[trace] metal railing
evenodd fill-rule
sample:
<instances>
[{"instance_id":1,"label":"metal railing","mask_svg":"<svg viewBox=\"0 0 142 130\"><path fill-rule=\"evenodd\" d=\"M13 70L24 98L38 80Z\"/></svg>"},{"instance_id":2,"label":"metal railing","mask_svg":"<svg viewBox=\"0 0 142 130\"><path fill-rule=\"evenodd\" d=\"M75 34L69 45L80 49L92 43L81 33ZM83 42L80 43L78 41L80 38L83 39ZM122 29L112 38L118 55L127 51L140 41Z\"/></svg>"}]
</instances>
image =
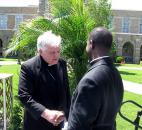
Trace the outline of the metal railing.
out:
<instances>
[{"instance_id":1,"label":"metal railing","mask_svg":"<svg viewBox=\"0 0 142 130\"><path fill-rule=\"evenodd\" d=\"M1 130L6 130L9 122L10 122L10 119L12 115L13 99L12 84L12 79L13 75L11 74L1 74L0 72L0 130L3 129Z\"/></svg>"},{"instance_id":2,"label":"metal railing","mask_svg":"<svg viewBox=\"0 0 142 130\"><path fill-rule=\"evenodd\" d=\"M140 124L140 119L142 115L142 106L135 102L131 100L126 100L128 101L125 101L122 103L120 111L119 110L119 115L124 119L136 127L135 128L134 130L138 130L139 128L142 129L142 126ZM137 114L134 120L130 119L126 116L125 117L124 112L123 114L121 110L123 106L123 105L127 103L128 104L129 103L134 105L139 108L141 109L138 111L137 110Z\"/></svg>"}]
</instances>

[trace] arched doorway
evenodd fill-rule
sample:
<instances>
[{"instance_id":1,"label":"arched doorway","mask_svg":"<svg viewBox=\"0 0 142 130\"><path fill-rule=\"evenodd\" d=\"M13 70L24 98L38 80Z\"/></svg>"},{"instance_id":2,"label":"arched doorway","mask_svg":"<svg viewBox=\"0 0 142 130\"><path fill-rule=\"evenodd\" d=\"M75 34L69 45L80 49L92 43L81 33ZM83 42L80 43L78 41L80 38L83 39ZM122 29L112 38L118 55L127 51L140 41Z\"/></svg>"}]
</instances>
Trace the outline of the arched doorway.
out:
<instances>
[{"instance_id":1,"label":"arched doorway","mask_svg":"<svg viewBox=\"0 0 142 130\"><path fill-rule=\"evenodd\" d=\"M129 42L127 42L123 45L122 54L125 58L125 62L128 63L133 63L133 55L134 49L133 45Z\"/></svg>"},{"instance_id":2,"label":"arched doorway","mask_svg":"<svg viewBox=\"0 0 142 130\"><path fill-rule=\"evenodd\" d=\"M140 61L142 61L142 46L141 44L140 51Z\"/></svg>"},{"instance_id":3,"label":"arched doorway","mask_svg":"<svg viewBox=\"0 0 142 130\"><path fill-rule=\"evenodd\" d=\"M1 38L0 41L0 56L2 56L3 44Z\"/></svg>"}]
</instances>

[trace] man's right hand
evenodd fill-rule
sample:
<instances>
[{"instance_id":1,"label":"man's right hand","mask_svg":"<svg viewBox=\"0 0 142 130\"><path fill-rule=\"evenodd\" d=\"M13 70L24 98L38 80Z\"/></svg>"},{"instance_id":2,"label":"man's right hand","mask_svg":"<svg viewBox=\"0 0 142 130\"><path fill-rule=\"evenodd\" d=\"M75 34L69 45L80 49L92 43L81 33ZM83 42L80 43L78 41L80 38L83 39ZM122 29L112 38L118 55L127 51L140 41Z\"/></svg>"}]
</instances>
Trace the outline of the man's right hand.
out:
<instances>
[{"instance_id":1,"label":"man's right hand","mask_svg":"<svg viewBox=\"0 0 142 130\"><path fill-rule=\"evenodd\" d=\"M43 113L41 114L41 118L42 117L47 120L47 121L51 123L55 126L59 125L65 118L64 113L61 111L53 110L45 109Z\"/></svg>"}]
</instances>

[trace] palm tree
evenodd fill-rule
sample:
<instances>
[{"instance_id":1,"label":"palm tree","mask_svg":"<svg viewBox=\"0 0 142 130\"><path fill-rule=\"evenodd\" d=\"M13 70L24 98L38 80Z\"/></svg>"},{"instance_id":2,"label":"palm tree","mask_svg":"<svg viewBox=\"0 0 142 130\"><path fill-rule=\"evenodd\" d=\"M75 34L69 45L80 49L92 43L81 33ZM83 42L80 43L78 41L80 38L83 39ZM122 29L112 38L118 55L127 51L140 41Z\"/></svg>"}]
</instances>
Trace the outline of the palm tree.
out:
<instances>
[{"instance_id":1,"label":"palm tree","mask_svg":"<svg viewBox=\"0 0 142 130\"><path fill-rule=\"evenodd\" d=\"M69 1L63 0L50 0L53 10L52 10L55 15L55 17L59 17L58 25L57 27L57 31L63 38L63 54L70 63L73 69L75 82L76 84L79 81L85 72L87 67L86 65L87 63L87 59L85 53L86 39L87 41L88 33L96 26L103 26L107 27L109 23L109 18L111 14L110 7L110 5L107 0L91 0L87 1L84 5L84 0L67 0Z\"/></svg>"}]
</instances>

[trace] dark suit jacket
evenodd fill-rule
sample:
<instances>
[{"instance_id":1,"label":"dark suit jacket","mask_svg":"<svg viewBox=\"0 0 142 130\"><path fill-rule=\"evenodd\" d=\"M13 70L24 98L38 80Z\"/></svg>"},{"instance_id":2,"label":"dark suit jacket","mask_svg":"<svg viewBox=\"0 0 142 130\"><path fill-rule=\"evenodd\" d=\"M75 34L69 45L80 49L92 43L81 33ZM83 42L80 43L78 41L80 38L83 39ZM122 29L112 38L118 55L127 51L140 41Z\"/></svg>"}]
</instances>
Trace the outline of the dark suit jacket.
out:
<instances>
[{"instance_id":1,"label":"dark suit jacket","mask_svg":"<svg viewBox=\"0 0 142 130\"><path fill-rule=\"evenodd\" d=\"M99 60L92 64L88 71L81 80L78 85L73 95L68 122L69 122L69 126L68 130L114 130L115 128L115 120L118 110L119 112L120 105L122 101L123 95L123 87L122 80L116 68L114 67L112 62L110 58L105 58Z\"/></svg>"},{"instance_id":2,"label":"dark suit jacket","mask_svg":"<svg viewBox=\"0 0 142 130\"><path fill-rule=\"evenodd\" d=\"M41 113L47 108L53 110L60 110L64 111L67 118L68 118L69 109L70 105L70 96L68 82L67 72L66 63L64 60L60 59L56 67L57 69L57 79L58 79L56 84L54 84L54 80L48 72L47 69L47 65L45 61L40 57L42 56L37 56L22 64L19 82L19 90L18 92L19 98L23 104L25 108L24 117L24 130L59 130L59 127L55 127L51 124L41 117Z\"/></svg>"}]
</instances>

